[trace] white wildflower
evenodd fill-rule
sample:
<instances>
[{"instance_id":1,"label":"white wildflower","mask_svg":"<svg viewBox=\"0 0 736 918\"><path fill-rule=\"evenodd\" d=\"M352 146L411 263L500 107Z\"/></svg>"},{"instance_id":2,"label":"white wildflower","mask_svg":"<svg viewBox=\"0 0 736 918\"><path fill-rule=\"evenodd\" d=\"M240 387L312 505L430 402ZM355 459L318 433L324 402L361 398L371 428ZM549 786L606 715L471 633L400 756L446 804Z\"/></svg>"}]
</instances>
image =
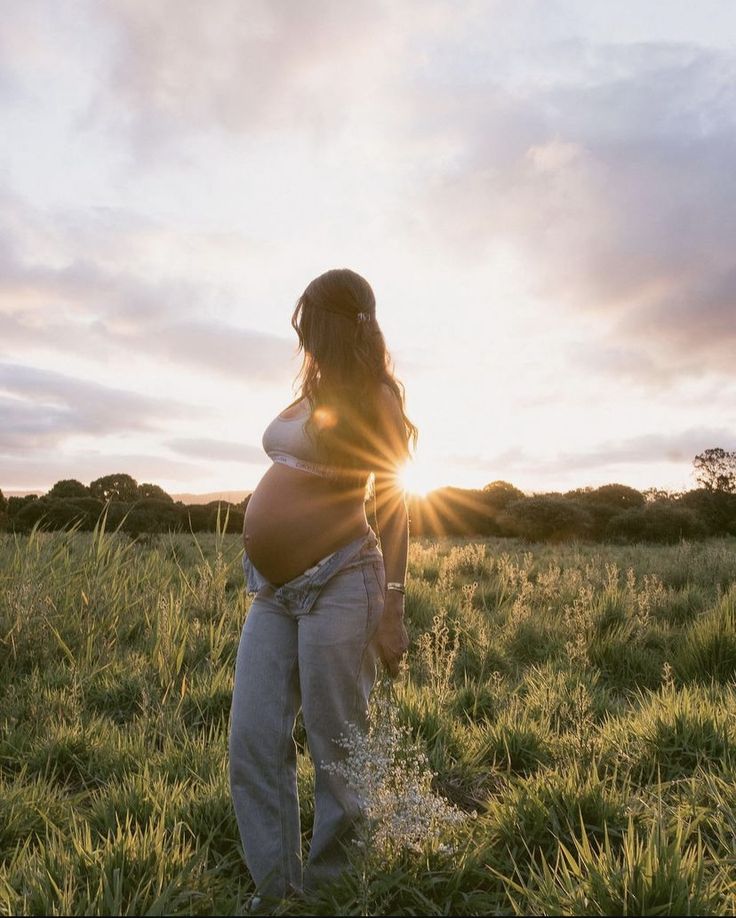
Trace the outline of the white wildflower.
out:
<instances>
[{"instance_id":1,"label":"white wildflower","mask_svg":"<svg viewBox=\"0 0 736 918\"><path fill-rule=\"evenodd\" d=\"M338 742L347 754L342 761L321 765L327 770L342 777L357 796L365 818L367 837L360 846L385 861L390 861L404 848L419 852L439 843L444 831L463 822L469 816L432 790L432 782L435 776L421 747L411 737L409 729L399 724L397 708L393 700L379 693L373 700L369 711L368 728L365 733L350 723Z\"/></svg>"}]
</instances>

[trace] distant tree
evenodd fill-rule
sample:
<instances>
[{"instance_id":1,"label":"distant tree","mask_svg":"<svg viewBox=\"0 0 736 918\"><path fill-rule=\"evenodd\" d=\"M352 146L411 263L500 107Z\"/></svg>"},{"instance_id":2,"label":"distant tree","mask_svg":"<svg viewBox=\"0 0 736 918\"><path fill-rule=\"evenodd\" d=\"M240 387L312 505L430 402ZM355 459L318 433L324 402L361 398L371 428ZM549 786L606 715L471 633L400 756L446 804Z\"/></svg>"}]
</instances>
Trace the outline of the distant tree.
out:
<instances>
[{"instance_id":1,"label":"distant tree","mask_svg":"<svg viewBox=\"0 0 736 918\"><path fill-rule=\"evenodd\" d=\"M131 509L130 503L113 500L104 504L105 529L109 532L119 528L124 532L123 524L124 520Z\"/></svg>"},{"instance_id":2,"label":"distant tree","mask_svg":"<svg viewBox=\"0 0 736 918\"><path fill-rule=\"evenodd\" d=\"M224 527L227 515L227 525L225 531L229 533L238 533L243 531L244 512L238 508L236 504L226 500L213 500L204 505L208 509L207 526L207 531L215 531L217 527L219 512L219 526Z\"/></svg>"},{"instance_id":3,"label":"distant tree","mask_svg":"<svg viewBox=\"0 0 736 918\"><path fill-rule=\"evenodd\" d=\"M38 495L33 494L22 496L10 496L7 500L7 511L9 516L15 516L23 507L32 502L38 500Z\"/></svg>"},{"instance_id":4,"label":"distant tree","mask_svg":"<svg viewBox=\"0 0 736 918\"><path fill-rule=\"evenodd\" d=\"M414 534L441 535L459 535L490 534L496 530L492 511L485 502L483 492L478 489L466 489L447 486L435 490L426 495L421 501L409 501L408 508L414 524L412 531Z\"/></svg>"},{"instance_id":5,"label":"distant tree","mask_svg":"<svg viewBox=\"0 0 736 918\"><path fill-rule=\"evenodd\" d=\"M40 498L33 500L27 500L24 498L16 498L16 500L23 501L22 506L15 506L12 514L13 520L13 525L16 530L24 531L31 529L33 525L47 516L50 504L45 498Z\"/></svg>"},{"instance_id":6,"label":"distant tree","mask_svg":"<svg viewBox=\"0 0 736 918\"><path fill-rule=\"evenodd\" d=\"M678 501L678 505L687 507L694 511L703 522L709 535L722 535L729 534L736 535L736 494L720 490L712 490L704 488L699 488L686 492Z\"/></svg>"},{"instance_id":7,"label":"distant tree","mask_svg":"<svg viewBox=\"0 0 736 918\"><path fill-rule=\"evenodd\" d=\"M3 494L2 490L0 488L0 511L5 511L7 506L7 501Z\"/></svg>"},{"instance_id":8,"label":"distant tree","mask_svg":"<svg viewBox=\"0 0 736 918\"><path fill-rule=\"evenodd\" d=\"M736 491L736 451L727 451L721 448L706 449L703 453L695 456L693 462L696 480L706 489L732 493Z\"/></svg>"},{"instance_id":9,"label":"distant tree","mask_svg":"<svg viewBox=\"0 0 736 918\"><path fill-rule=\"evenodd\" d=\"M69 499L66 502L81 511L82 529L91 530L97 523L104 508L103 502L88 495L87 496Z\"/></svg>"},{"instance_id":10,"label":"distant tree","mask_svg":"<svg viewBox=\"0 0 736 918\"><path fill-rule=\"evenodd\" d=\"M103 507L102 502L88 496L76 498L52 499L44 497L35 502L28 504L18 515L19 528L29 529L36 521L41 521L42 528L54 530L66 529L71 526L83 530L91 530L98 520Z\"/></svg>"},{"instance_id":11,"label":"distant tree","mask_svg":"<svg viewBox=\"0 0 736 918\"><path fill-rule=\"evenodd\" d=\"M681 507L673 503L653 502L640 507L632 508L616 515L609 522L607 532L608 537L630 541L647 541L665 543L673 543L683 539L697 539L707 535L707 529L702 519L689 507Z\"/></svg>"},{"instance_id":12,"label":"distant tree","mask_svg":"<svg viewBox=\"0 0 736 918\"><path fill-rule=\"evenodd\" d=\"M150 483L143 483L138 486L138 495L140 499L152 498L160 500L169 501L173 503L173 498L158 485Z\"/></svg>"},{"instance_id":13,"label":"distant tree","mask_svg":"<svg viewBox=\"0 0 736 918\"><path fill-rule=\"evenodd\" d=\"M642 506L645 502L644 495L636 489L622 484L615 483L598 487L591 492L589 498L592 502L604 504L616 508L621 511L635 507Z\"/></svg>"},{"instance_id":14,"label":"distant tree","mask_svg":"<svg viewBox=\"0 0 736 918\"><path fill-rule=\"evenodd\" d=\"M531 541L549 540L556 541L567 539L589 537L593 529L593 520L588 510L577 502L564 497L560 494L552 493L527 497L510 503L500 521L507 531Z\"/></svg>"},{"instance_id":15,"label":"distant tree","mask_svg":"<svg viewBox=\"0 0 736 918\"><path fill-rule=\"evenodd\" d=\"M650 503L673 500L679 497L679 493L655 487L646 488L642 493L646 503Z\"/></svg>"},{"instance_id":16,"label":"distant tree","mask_svg":"<svg viewBox=\"0 0 736 918\"><path fill-rule=\"evenodd\" d=\"M576 500L581 498L584 499L591 494L595 490L590 486L584 486L564 492L563 496L567 499Z\"/></svg>"},{"instance_id":17,"label":"distant tree","mask_svg":"<svg viewBox=\"0 0 736 918\"><path fill-rule=\"evenodd\" d=\"M122 525L123 530L132 534L149 533L181 530L185 524L185 517L171 499L162 499L151 497L138 500L128 512Z\"/></svg>"},{"instance_id":18,"label":"distant tree","mask_svg":"<svg viewBox=\"0 0 736 918\"><path fill-rule=\"evenodd\" d=\"M509 482L501 480L496 480L485 485L482 489L482 495L484 503L498 511L505 509L508 504L515 500L518 500L524 497L524 493Z\"/></svg>"},{"instance_id":19,"label":"distant tree","mask_svg":"<svg viewBox=\"0 0 736 918\"><path fill-rule=\"evenodd\" d=\"M74 479L61 480L56 482L45 496L52 499L58 499L82 497L90 497L90 489L79 481Z\"/></svg>"},{"instance_id":20,"label":"distant tree","mask_svg":"<svg viewBox=\"0 0 736 918\"><path fill-rule=\"evenodd\" d=\"M101 477L91 482L90 487L91 496L104 501L112 500L127 503L131 503L137 500L139 495L137 482L129 475L122 472Z\"/></svg>"},{"instance_id":21,"label":"distant tree","mask_svg":"<svg viewBox=\"0 0 736 918\"><path fill-rule=\"evenodd\" d=\"M591 517L591 527L588 534L593 537L599 539L604 537L610 519L615 515L625 510L643 505L645 501L644 496L638 491L626 485L615 483L601 486L596 488L586 487L566 492L564 498L574 504L585 509Z\"/></svg>"},{"instance_id":22,"label":"distant tree","mask_svg":"<svg viewBox=\"0 0 736 918\"><path fill-rule=\"evenodd\" d=\"M235 507L245 512L246 509L252 493L252 491L244 496L241 501L235 503Z\"/></svg>"},{"instance_id":23,"label":"distant tree","mask_svg":"<svg viewBox=\"0 0 736 918\"><path fill-rule=\"evenodd\" d=\"M208 531L210 528L210 523L211 509L205 505L199 504L194 504L190 505L184 505L180 512L184 521L184 529L194 532Z\"/></svg>"}]
</instances>

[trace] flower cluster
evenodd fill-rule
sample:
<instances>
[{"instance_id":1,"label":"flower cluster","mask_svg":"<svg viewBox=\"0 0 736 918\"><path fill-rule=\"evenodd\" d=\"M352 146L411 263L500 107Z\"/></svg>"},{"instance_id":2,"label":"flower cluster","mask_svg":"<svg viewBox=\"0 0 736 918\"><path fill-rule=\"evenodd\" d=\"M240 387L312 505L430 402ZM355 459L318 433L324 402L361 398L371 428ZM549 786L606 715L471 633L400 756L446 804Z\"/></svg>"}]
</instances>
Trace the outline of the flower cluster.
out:
<instances>
[{"instance_id":1,"label":"flower cluster","mask_svg":"<svg viewBox=\"0 0 736 918\"><path fill-rule=\"evenodd\" d=\"M405 848L418 852L434 844L441 850L450 850L440 843L443 833L467 819L468 815L434 792L431 785L435 776L430 768L426 755L407 728L400 725L396 703L384 694L377 694L372 701L368 717L368 729L363 731L353 724L347 725L347 730L337 742L347 752L343 760L321 766L341 777L357 796L365 819L366 838L357 841L384 862L390 862Z\"/></svg>"}]
</instances>

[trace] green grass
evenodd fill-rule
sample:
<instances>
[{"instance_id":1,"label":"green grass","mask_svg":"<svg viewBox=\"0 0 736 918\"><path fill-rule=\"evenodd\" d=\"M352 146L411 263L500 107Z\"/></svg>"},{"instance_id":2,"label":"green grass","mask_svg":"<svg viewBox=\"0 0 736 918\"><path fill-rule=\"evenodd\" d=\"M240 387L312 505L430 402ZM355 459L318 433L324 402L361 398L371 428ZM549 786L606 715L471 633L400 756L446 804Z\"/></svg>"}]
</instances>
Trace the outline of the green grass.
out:
<instances>
[{"instance_id":1,"label":"green grass","mask_svg":"<svg viewBox=\"0 0 736 918\"><path fill-rule=\"evenodd\" d=\"M295 914L734 914L736 910L736 717L736 539L670 546L528 545L510 540L414 539L410 548L407 612L412 643L409 669L395 688L400 717L428 754L437 791L477 816L454 830L444 849L405 853L391 865L349 875L308 902L288 906ZM241 545L237 536L149 536L142 542L99 530L91 534L34 532L27 536L0 535L0 914L205 914L242 912L252 889L243 864L227 781L227 732L235 653L249 603L242 590ZM312 763L300 752L298 773L306 846L313 822Z\"/></svg>"}]
</instances>

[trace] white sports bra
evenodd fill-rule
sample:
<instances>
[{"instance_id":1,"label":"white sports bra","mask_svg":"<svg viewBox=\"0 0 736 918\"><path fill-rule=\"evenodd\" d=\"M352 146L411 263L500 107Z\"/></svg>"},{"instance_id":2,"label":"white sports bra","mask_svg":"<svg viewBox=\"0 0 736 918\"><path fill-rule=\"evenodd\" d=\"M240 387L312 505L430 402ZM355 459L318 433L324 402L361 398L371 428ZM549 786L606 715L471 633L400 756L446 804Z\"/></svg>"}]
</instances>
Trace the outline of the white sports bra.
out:
<instances>
[{"instance_id":1,"label":"white sports bra","mask_svg":"<svg viewBox=\"0 0 736 918\"><path fill-rule=\"evenodd\" d=\"M305 429L306 422L311 412L302 410L298 416L285 419L279 415L268 425L263 434L262 443L264 450L273 461L322 477L336 479L344 476L345 470L316 462L316 458L314 446Z\"/></svg>"}]
</instances>

